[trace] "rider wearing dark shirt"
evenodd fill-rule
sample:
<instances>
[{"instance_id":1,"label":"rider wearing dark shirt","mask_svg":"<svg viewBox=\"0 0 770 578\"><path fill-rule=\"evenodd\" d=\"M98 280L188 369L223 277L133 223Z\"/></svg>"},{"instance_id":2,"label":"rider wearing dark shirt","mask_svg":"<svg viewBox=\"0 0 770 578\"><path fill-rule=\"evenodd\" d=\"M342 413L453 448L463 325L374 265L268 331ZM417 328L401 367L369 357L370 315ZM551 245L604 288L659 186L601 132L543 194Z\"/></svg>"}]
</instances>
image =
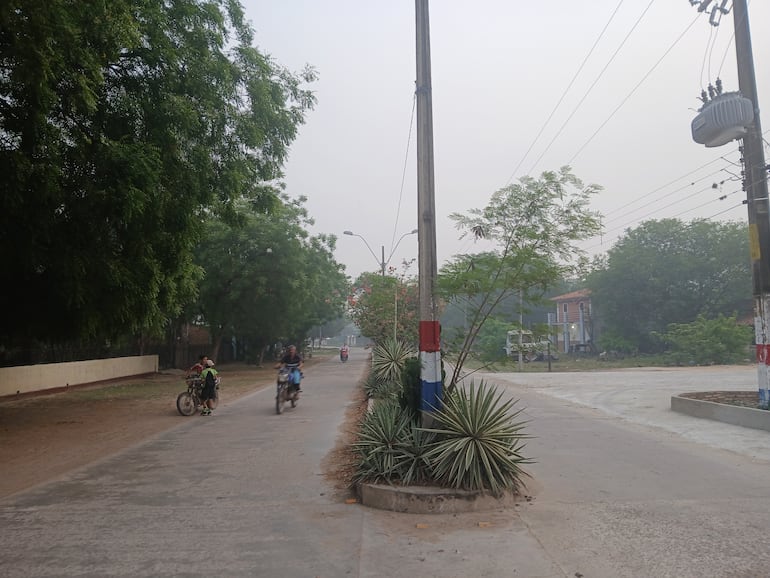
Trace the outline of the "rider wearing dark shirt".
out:
<instances>
[{"instance_id":1,"label":"rider wearing dark shirt","mask_svg":"<svg viewBox=\"0 0 770 578\"><path fill-rule=\"evenodd\" d=\"M290 345L277 366L277 367L288 366L291 368L292 379L292 383L299 388L302 375L303 360L301 356L294 345Z\"/></svg>"}]
</instances>

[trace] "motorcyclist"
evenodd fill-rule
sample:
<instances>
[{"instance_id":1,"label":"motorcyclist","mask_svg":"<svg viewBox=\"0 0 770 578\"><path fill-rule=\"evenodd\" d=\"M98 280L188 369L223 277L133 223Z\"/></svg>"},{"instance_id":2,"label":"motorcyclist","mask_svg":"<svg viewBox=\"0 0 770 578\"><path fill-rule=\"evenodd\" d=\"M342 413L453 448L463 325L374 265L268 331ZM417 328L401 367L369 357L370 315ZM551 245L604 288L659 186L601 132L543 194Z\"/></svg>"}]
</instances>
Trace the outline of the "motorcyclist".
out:
<instances>
[{"instance_id":1,"label":"motorcyclist","mask_svg":"<svg viewBox=\"0 0 770 578\"><path fill-rule=\"evenodd\" d=\"M275 367L278 368L286 367L290 369L290 382L296 387L298 391L302 391L300 384L302 376L303 360L301 355L297 351L296 346L290 344L280 361Z\"/></svg>"},{"instance_id":2,"label":"motorcyclist","mask_svg":"<svg viewBox=\"0 0 770 578\"><path fill-rule=\"evenodd\" d=\"M349 348L347 344L343 344L341 348L340 349L340 359L344 361L348 358L349 352Z\"/></svg>"}]
</instances>

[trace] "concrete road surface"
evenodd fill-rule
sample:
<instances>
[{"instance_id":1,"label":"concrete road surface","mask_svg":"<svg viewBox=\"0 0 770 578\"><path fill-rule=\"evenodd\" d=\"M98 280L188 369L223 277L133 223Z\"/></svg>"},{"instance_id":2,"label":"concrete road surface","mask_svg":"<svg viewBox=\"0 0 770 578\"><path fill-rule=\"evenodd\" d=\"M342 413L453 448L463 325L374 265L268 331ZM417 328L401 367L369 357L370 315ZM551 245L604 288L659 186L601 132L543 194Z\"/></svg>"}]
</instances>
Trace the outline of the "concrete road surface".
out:
<instances>
[{"instance_id":1,"label":"concrete road surface","mask_svg":"<svg viewBox=\"0 0 770 578\"><path fill-rule=\"evenodd\" d=\"M535 436L526 449L539 462L530 467L536 499L521 510L521 518L568 577L576 571L588 577L770 577L770 432L694 418L670 411L670 396L687 391L748 390L757 389L757 375L754 367L679 368L600 372L484 375L485 379L504 387L527 408L522 417L531 420L528 432Z\"/></svg>"},{"instance_id":2,"label":"concrete road surface","mask_svg":"<svg viewBox=\"0 0 770 578\"><path fill-rule=\"evenodd\" d=\"M532 466L531 499L513 510L458 516L413 516L373 510L347 503L323 478L321 462L334 445L352 391L364 370L366 351L354 348L346 365L334 357L307 372L301 404L279 416L274 414L273 392L270 387L216 411L213 417L180 418L180 426L128 450L50 483L0 501L0 576L176 576L377 577L381 576L462 577L607 577L770 576L767 537L770 533L770 465L765 456L738 453L657 425L630 421L620 414L565 398L568 391L605 383L604 397L643 386L652 374L665 384L665 375L642 371L613 374L550 374L546 384L532 374L499 376L498 381L527 408L533 438L526 449L539 462ZM760 453L770 434L752 431L743 439ZM702 420L676 415L696 428ZM629 405L619 394L619 405Z\"/></svg>"}]
</instances>

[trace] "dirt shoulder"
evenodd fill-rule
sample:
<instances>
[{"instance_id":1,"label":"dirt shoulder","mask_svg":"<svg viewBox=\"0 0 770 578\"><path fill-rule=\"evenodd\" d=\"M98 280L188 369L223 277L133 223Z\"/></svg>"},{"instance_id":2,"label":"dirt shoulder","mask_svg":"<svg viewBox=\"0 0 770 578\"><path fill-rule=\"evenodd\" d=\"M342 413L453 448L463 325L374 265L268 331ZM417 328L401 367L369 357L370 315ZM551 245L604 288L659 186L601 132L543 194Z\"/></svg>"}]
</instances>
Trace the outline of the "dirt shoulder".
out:
<instances>
[{"instance_id":1,"label":"dirt shoulder","mask_svg":"<svg viewBox=\"0 0 770 578\"><path fill-rule=\"evenodd\" d=\"M0 399L0 461L3 473L0 477L0 499L60 476L75 469L120 451L179 424L181 420L197 419L197 416L183 417L176 411L176 396L185 389L184 372L172 370L148 376L86 386L59 393ZM271 386L274 378L274 369L242 365L224 365L218 368L222 377L221 405L226 406L246 394ZM307 360L309 365L317 360Z\"/></svg>"}]
</instances>

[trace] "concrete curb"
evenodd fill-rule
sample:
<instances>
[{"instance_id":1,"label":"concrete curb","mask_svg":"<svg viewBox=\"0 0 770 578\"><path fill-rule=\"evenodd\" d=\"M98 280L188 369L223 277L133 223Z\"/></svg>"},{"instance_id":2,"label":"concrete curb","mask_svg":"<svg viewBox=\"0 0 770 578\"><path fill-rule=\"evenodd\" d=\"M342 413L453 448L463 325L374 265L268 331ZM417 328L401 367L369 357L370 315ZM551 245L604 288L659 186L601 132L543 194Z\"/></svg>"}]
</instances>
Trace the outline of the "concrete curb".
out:
<instances>
[{"instance_id":1,"label":"concrete curb","mask_svg":"<svg viewBox=\"0 0 770 578\"><path fill-rule=\"evenodd\" d=\"M699 418L709 419L749 428L770 431L770 411L734 405L699 399L692 392L671 397L671 410Z\"/></svg>"},{"instance_id":2,"label":"concrete curb","mask_svg":"<svg viewBox=\"0 0 770 578\"><path fill-rule=\"evenodd\" d=\"M486 493L426 486L393 486L377 484L360 484L359 491L362 504L369 507L402 513L423 514L450 514L489 511L514 506L517 501L513 494L507 493L500 498L496 498Z\"/></svg>"}]
</instances>

